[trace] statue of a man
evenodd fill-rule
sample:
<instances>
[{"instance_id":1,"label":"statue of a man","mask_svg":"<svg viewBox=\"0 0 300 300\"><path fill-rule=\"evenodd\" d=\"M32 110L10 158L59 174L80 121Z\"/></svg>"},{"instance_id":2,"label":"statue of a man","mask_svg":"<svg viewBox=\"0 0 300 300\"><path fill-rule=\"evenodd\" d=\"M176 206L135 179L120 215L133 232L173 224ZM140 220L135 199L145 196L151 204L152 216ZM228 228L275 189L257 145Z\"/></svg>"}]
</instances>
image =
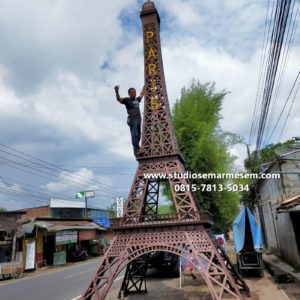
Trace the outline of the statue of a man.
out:
<instances>
[{"instance_id":1,"label":"statue of a man","mask_svg":"<svg viewBox=\"0 0 300 300\"><path fill-rule=\"evenodd\" d=\"M141 136L141 113L139 108L139 104L141 101L145 93L145 87L143 88L138 97L136 97L136 91L133 87L128 89L128 93L129 97L122 98L119 94L119 84L114 87L116 94L116 98L120 103L125 105L128 114L127 123L130 128L132 144L133 146L134 155L137 157L140 151L140 147L139 144Z\"/></svg>"}]
</instances>

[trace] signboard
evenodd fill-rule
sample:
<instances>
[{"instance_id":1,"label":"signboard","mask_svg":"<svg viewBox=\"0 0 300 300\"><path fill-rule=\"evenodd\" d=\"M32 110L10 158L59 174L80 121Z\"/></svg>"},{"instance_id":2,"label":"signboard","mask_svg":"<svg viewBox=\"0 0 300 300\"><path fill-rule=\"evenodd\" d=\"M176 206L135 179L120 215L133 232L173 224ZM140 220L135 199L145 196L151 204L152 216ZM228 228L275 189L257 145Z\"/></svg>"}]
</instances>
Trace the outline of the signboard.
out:
<instances>
[{"instance_id":1,"label":"signboard","mask_svg":"<svg viewBox=\"0 0 300 300\"><path fill-rule=\"evenodd\" d=\"M66 251L61 251L59 252L54 252L53 257L53 265L61 265L66 264Z\"/></svg>"},{"instance_id":2,"label":"signboard","mask_svg":"<svg viewBox=\"0 0 300 300\"><path fill-rule=\"evenodd\" d=\"M95 191L93 190L89 191L85 191L85 197L87 198L91 198L95 197Z\"/></svg>"},{"instance_id":3,"label":"signboard","mask_svg":"<svg viewBox=\"0 0 300 300\"><path fill-rule=\"evenodd\" d=\"M26 257L25 266L25 270L32 269L36 268L35 267L35 249L36 241L34 240L32 241L26 241Z\"/></svg>"},{"instance_id":4,"label":"signboard","mask_svg":"<svg viewBox=\"0 0 300 300\"><path fill-rule=\"evenodd\" d=\"M85 192L77 192L75 196L75 200L76 199L80 198L85 197Z\"/></svg>"},{"instance_id":5,"label":"signboard","mask_svg":"<svg viewBox=\"0 0 300 300\"><path fill-rule=\"evenodd\" d=\"M117 197L116 200L116 206L117 218L119 218L123 217L123 205L124 199L120 197Z\"/></svg>"},{"instance_id":6,"label":"signboard","mask_svg":"<svg viewBox=\"0 0 300 300\"><path fill-rule=\"evenodd\" d=\"M77 243L78 237L78 235L77 230L64 230L56 232L55 240L56 244L56 245L69 244L73 243Z\"/></svg>"},{"instance_id":7,"label":"signboard","mask_svg":"<svg viewBox=\"0 0 300 300\"><path fill-rule=\"evenodd\" d=\"M50 205L49 203L50 208L85 208L85 202L83 201L73 201L69 200L55 199L50 199Z\"/></svg>"},{"instance_id":8,"label":"signboard","mask_svg":"<svg viewBox=\"0 0 300 300\"><path fill-rule=\"evenodd\" d=\"M92 209L90 211L90 215L92 219L109 219L110 215L110 211L108 210Z\"/></svg>"},{"instance_id":9,"label":"signboard","mask_svg":"<svg viewBox=\"0 0 300 300\"><path fill-rule=\"evenodd\" d=\"M83 198L83 197L87 198L91 198L95 197L95 191L93 190L89 190L91 191L85 191L77 192L75 196L75 199Z\"/></svg>"}]
</instances>

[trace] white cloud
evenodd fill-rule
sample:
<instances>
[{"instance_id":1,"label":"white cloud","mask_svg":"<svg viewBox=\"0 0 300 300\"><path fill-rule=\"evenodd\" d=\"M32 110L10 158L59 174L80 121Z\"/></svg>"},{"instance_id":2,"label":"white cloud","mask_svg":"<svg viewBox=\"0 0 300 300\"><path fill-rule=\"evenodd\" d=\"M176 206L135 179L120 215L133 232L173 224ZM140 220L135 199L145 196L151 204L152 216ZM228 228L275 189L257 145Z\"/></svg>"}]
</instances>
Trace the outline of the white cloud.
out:
<instances>
[{"instance_id":1,"label":"white cloud","mask_svg":"<svg viewBox=\"0 0 300 300\"><path fill-rule=\"evenodd\" d=\"M50 76L52 72L61 71L68 71L75 72L84 77L96 74L99 66L103 63L109 52L117 47L123 30L120 26L118 17L122 10L133 5L134 0L114 0L113 4L109 2L101 2L92 0L88 3L77 0L73 1L33 1L7 1L0 3L0 11L1 27L0 34L2 42L0 63L5 64L11 69L12 76L8 82L21 93L34 93L39 83Z\"/></svg>"},{"instance_id":2,"label":"white cloud","mask_svg":"<svg viewBox=\"0 0 300 300\"><path fill-rule=\"evenodd\" d=\"M4 79L8 77L9 76L8 71L4 67L0 65L0 103L2 108L6 108L0 110L0 114L3 115L17 115L21 113L22 111L22 101L15 95L14 91L5 85Z\"/></svg>"},{"instance_id":3,"label":"white cloud","mask_svg":"<svg viewBox=\"0 0 300 300\"><path fill-rule=\"evenodd\" d=\"M45 82L40 88L38 93L21 98L16 96L12 89L3 84L0 75L0 103L5 109L1 110L0 115L22 119L29 124L32 121L39 122L58 131L67 139L79 140L84 136L90 140L101 143L103 142L108 145L108 151L121 154L128 157L128 151L118 151L121 145L128 145L129 141L128 129L126 123L126 116L125 107L121 106L115 99L112 87L101 86L97 87L97 82L93 81L87 82L82 80L74 74L68 73L58 73L55 78L52 76L51 80ZM110 113L115 110L115 114Z\"/></svg>"},{"instance_id":4,"label":"white cloud","mask_svg":"<svg viewBox=\"0 0 300 300\"><path fill-rule=\"evenodd\" d=\"M144 79L143 49L139 16L140 2L132 0L95 1L32 1L0 1L0 17L1 21L0 36L0 104L2 108L0 112L2 130L1 141L15 146L28 153L57 162L81 162L92 165L110 164L115 165L127 163L136 165L132 152L129 129L126 123L126 109L116 101L113 88L114 84L120 84L121 96L126 96L128 87L142 88ZM221 125L224 130L241 134L248 140L256 94L266 8L267 2L250 2L245 0L219 1L175 0L171 3L164 1L155 1L161 16L161 38L167 88L171 107L180 96L181 87L188 86L192 78L203 82L215 82L217 90L228 90L223 106ZM277 107L282 107L297 73L300 49L298 44L293 46ZM131 177L116 181L116 176L100 176L87 168L76 171L92 180L105 181L115 185L123 184L125 189L129 189ZM56 180L37 182L51 192L68 192L65 178L62 173ZM298 135L300 119L297 114L288 128L285 139ZM231 152L238 155L240 165L246 154L244 146L238 145ZM132 22L125 22L125 11L132 18ZM299 105L296 100L293 112L297 112Z\"/></svg>"},{"instance_id":5,"label":"white cloud","mask_svg":"<svg viewBox=\"0 0 300 300\"><path fill-rule=\"evenodd\" d=\"M162 2L161 4L175 20L174 22L179 22L180 26L182 26L185 28L191 26L198 26L202 24L203 24L202 19L202 17L199 10L198 11L199 5L199 3L191 2L187 4L186 1L178 0L173 0L171 4L169 3L164 3Z\"/></svg>"}]
</instances>

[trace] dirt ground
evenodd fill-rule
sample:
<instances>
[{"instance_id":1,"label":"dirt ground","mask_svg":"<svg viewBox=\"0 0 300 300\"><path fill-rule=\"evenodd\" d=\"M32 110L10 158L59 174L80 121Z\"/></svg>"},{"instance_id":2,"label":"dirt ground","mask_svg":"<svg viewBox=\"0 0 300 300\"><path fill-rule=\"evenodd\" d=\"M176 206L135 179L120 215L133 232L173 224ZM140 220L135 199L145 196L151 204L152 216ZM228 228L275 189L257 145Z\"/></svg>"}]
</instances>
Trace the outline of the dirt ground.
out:
<instances>
[{"instance_id":1,"label":"dirt ground","mask_svg":"<svg viewBox=\"0 0 300 300\"><path fill-rule=\"evenodd\" d=\"M204 281L199 276L195 279L188 275L182 277L181 289L180 286L180 278L148 278L147 283L148 294L130 295L123 299L136 300L160 299L167 300L211 300L211 296ZM251 297L245 297L245 300L295 300L300 299L300 285L296 283L283 284L279 285L273 282L271 276L265 271L263 278L247 278L246 280L251 292ZM109 300L117 299L117 292L120 288L116 286L111 291L106 299ZM122 280L117 283L120 285Z\"/></svg>"},{"instance_id":2,"label":"dirt ground","mask_svg":"<svg viewBox=\"0 0 300 300\"><path fill-rule=\"evenodd\" d=\"M264 272L264 276L261 278L253 276L244 278L251 292L251 297L245 299L258 300L282 300L280 299L286 300L290 299L291 300L295 300L300 299L300 282L294 282L282 284L277 284L267 270L265 268ZM227 243L227 253L233 263L236 263L236 254L234 250L234 245L232 240Z\"/></svg>"}]
</instances>

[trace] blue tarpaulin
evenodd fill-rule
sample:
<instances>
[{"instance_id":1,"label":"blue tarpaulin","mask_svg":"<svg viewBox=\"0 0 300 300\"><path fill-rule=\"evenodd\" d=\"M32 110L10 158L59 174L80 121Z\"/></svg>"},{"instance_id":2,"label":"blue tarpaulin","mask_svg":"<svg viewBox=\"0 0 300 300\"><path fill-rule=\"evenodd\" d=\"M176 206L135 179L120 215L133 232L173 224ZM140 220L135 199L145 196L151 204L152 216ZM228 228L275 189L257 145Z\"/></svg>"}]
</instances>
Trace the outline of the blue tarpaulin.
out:
<instances>
[{"instance_id":1,"label":"blue tarpaulin","mask_svg":"<svg viewBox=\"0 0 300 300\"><path fill-rule=\"evenodd\" d=\"M98 219L93 219L93 222L105 228L106 228L110 227L110 222L109 218L96 218Z\"/></svg>"},{"instance_id":2,"label":"blue tarpaulin","mask_svg":"<svg viewBox=\"0 0 300 300\"><path fill-rule=\"evenodd\" d=\"M236 253L240 252L243 248L245 243L246 221L246 220L247 215L249 220L251 231L251 235L253 240L254 250L258 251L262 250L262 240L261 229L260 225L256 222L256 220L254 216L248 208L243 208L240 212L238 216L236 218L233 223L233 233L235 248Z\"/></svg>"}]
</instances>

